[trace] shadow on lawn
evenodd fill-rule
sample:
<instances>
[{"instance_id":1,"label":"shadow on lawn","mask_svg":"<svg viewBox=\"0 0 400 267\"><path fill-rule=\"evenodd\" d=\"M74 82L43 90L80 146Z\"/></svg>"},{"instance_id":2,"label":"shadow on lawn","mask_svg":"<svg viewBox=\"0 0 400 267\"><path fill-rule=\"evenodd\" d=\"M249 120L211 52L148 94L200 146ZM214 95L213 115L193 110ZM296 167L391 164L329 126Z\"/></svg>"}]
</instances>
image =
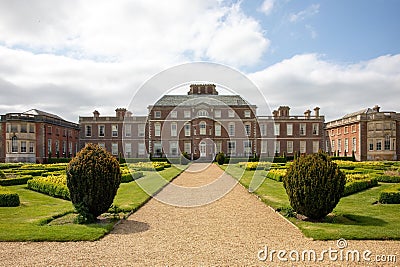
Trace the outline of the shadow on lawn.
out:
<instances>
[{"instance_id":1,"label":"shadow on lawn","mask_svg":"<svg viewBox=\"0 0 400 267\"><path fill-rule=\"evenodd\" d=\"M137 233L144 232L150 229L150 225L148 223L136 221L134 220L123 220L109 233L112 234L132 234Z\"/></svg>"},{"instance_id":2,"label":"shadow on lawn","mask_svg":"<svg viewBox=\"0 0 400 267\"><path fill-rule=\"evenodd\" d=\"M376 218L368 216L364 216L351 214L341 214L343 215L334 216L333 218L329 218L326 222L337 224L349 225L353 225L376 226L382 226L387 225L387 222L381 219Z\"/></svg>"}]
</instances>

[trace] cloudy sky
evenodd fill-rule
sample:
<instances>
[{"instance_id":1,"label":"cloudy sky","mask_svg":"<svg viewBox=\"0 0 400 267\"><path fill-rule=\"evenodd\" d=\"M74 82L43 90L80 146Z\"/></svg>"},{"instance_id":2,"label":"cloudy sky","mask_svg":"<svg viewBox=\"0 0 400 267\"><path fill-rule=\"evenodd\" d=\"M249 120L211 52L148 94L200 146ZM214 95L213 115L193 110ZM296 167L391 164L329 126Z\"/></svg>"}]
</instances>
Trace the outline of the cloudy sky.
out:
<instances>
[{"instance_id":1,"label":"cloudy sky","mask_svg":"<svg viewBox=\"0 0 400 267\"><path fill-rule=\"evenodd\" d=\"M11 112L21 112L34 108L55 113L66 119L77 122L79 116L90 116L95 108L103 115L112 115L116 107L127 107L141 86L159 72L183 63L202 61L224 64L245 74L262 92L273 110L280 105L290 105L292 114L303 114L304 110L320 106L327 120L336 119L348 113L378 104L385 110L400 110L400 15L400 0L337 0L333 1L258 0L229 1L217 0L126 1L80 0L0 0L0 114ZM150 91L147 98L145 93L133 110L134 114L143 115L156 96ZM161 88L166 92L171 88Z\"/></svg>"}]
</instances>

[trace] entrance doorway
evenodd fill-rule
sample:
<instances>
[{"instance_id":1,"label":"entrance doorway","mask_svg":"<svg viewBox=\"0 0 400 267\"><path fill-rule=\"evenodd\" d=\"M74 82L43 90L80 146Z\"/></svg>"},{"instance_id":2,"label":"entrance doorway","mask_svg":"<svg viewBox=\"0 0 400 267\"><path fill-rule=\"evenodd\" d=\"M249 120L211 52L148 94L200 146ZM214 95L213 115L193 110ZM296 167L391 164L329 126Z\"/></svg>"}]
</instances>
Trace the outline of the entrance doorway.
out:
<instances>
[{"instance_id":1,"label":"entrance doorway","mask_svg":"<svg viewBox=\"0 0 400 267\"><path fill-rule=\"evenodd\" d=\"M203 142L200 142L199 146L200 154L200 158L205 158L207 154L207 147L206 143L202 141Z\"/></svg>"}]
</instances>

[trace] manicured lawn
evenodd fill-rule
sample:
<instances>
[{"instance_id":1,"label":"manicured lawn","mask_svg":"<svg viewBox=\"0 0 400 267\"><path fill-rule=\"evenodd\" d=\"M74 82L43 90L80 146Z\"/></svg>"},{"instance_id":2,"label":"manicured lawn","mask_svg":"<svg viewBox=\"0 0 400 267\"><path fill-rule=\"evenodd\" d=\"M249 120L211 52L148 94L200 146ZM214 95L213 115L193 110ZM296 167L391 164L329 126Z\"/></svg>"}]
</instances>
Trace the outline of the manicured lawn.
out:
<instances>
[{"instance_id":1,"label":"manicured lawn","mask_svg":"<svg viewBox=\"0 0 400 267\"><path fill-rule=\"evenodd\" d=\"M113 227L115 222L108 221L105 223L100 223L85 225L80 225L71 223L61 224L46 224L53 219L73 212L73 206L70 201L63 200L32 191L26 188L26 185L9 186L11 190L16 191L19 195L21 203L20 207L0 207L0 241L91 241L98 240L110 231ZM134 181L126 184L121 184L120 188L114 201L114 204L128 212L137 209L145 203L150 197ZM172 167L159 172L145 172L142 182L155 191L159 190L163 186L169 181L181 173L182 170ZM164 178L161 181L160 175Z\"/></svg>"},{"instance_id":2,"label":"manicured lawn","mask_svg":"<svg viewBox=\"0 0 400 267\"><path fill-rule=\"evenodd\" d=\"M318 223L303 221L293 218L289 218L306 236L319 240L333 240L341 238L350 239L377 239L381 240L386 239L400 239L400 205L396 204L375 204L379 198L379 193L383 190L396 185L380 183L380 186L373 188L342 198L332 214L326 218L324 222ZM289 201L282 183L269 179L265 179L261 186L254 192L257 195L267 204L275 209L289 207ZM222 166L227 172L237 179L246 187L248 187L252 179L261 179L266 173L266 171L244 171L239 167L230 165L228 169L226 165Z\"/></svg>"}]
</instances>

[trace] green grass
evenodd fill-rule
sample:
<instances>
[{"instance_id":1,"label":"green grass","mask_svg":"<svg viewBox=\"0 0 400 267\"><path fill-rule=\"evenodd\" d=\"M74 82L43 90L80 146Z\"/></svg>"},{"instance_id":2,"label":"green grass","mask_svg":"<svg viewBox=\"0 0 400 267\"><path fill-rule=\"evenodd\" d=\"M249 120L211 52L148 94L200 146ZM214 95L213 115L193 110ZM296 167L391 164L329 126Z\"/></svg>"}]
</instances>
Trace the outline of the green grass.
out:
<instances>
[{"instance_id":1,"label":"green grass","mask_svg":"<svg viewBox=\"0 0 400 267\"><path fill-rule=\"evenodd\" d=\"M60 224L54 224L50 223L54 218L65 217L72 218L71 214L74 210L72 202L52 197L26 189L26 185L19 185L8 187L19 194L21 205L18 207L0 207L0 241L93 241L99 239L112 230L115 222L107 221L104 223L99 223L84 225L70 223ZM121 184L120 188L113 203L126 211L132 211L137 209L149 200L150 197L134 181L126 184ZM146 172L143 182L150 188L155 191L159 190L163 186L169 181L181 173L182 170L172 167L159 172ZM159 173L166 180L161 181Z\"/></svg>"},{"instance_id":2,"label":"green grass","mask_svg":"<svg viewBox=\"0 0 400 267\"><path fill-rule=\"evenodd\" d=\"M380 191L396 186L396 184L390 184L380 183L379 186L342 198L332 213L322 222L317 223L299 220L295 218L289 218L306 236L318 240L333 240L343 238L350 240L355 239L367 239L384 240L389 239L400 240L400 204L376 204L379 198ZM269 179L265 179L260 187L254 193L259 196L262 201L275 209L288 207L289 203L288 198L282 183ZM260 179L267 173L264 171L246 171L236 166L229 166L223 165L222 169L226 169L228 173L240 181L248 189L251 179Z\"/></svg>"}]
</instances>

